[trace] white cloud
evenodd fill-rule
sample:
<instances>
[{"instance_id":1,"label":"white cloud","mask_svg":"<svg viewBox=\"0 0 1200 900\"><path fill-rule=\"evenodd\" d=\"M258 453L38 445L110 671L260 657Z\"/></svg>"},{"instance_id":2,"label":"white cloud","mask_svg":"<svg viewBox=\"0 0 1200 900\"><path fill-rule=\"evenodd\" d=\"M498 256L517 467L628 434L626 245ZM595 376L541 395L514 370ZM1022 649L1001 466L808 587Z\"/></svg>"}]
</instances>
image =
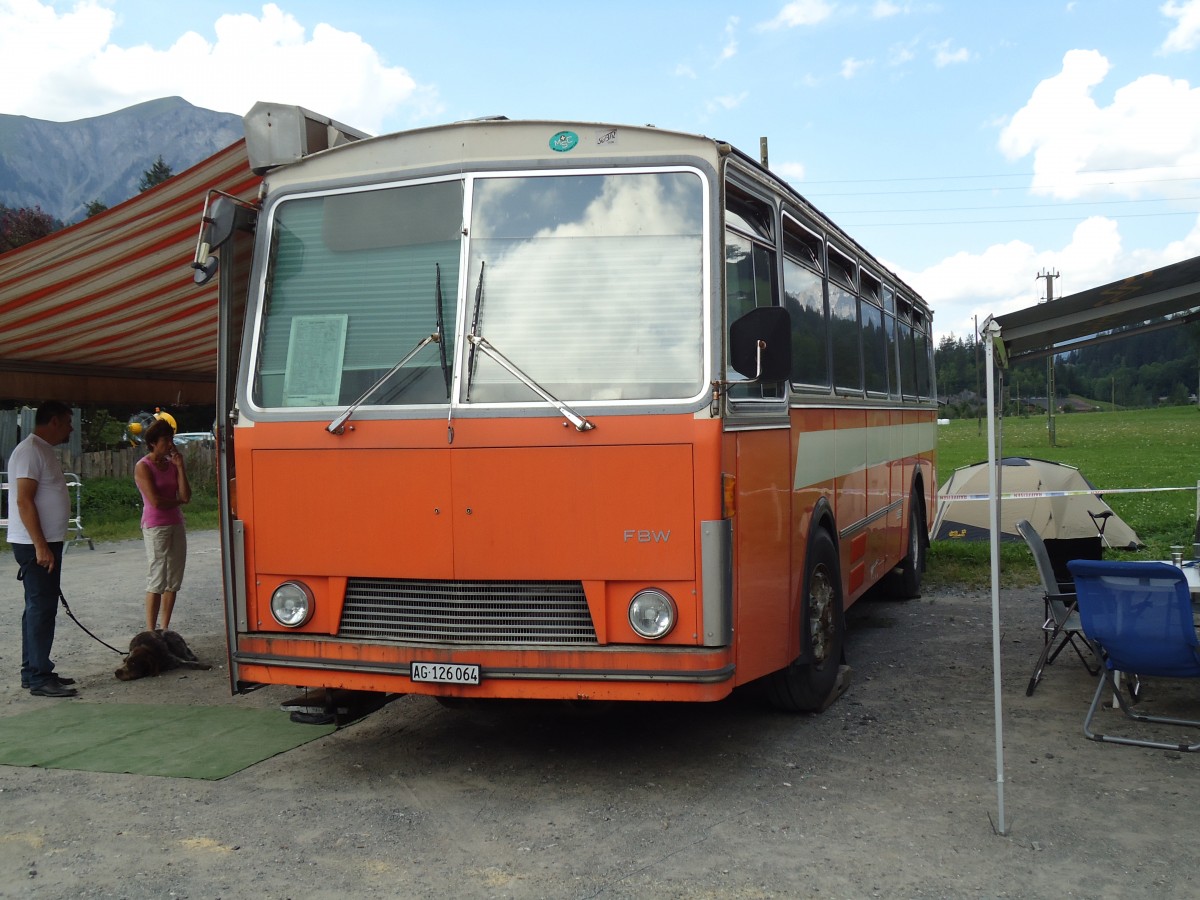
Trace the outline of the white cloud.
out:
<instances>
[{"instance_id":1,"label":"white cloud","mask_svg":"<svg viewBox=\"0 0 1200 900\"><path fill-rule=\"evenodd\" d=\"M970 52L965 48L952 49L950 40L946 40L934 46L934 62L939 69L950 65L968 62L970 58Z\"/></svg>"},{"instance_id":2,"label":"white cloud","mask_svg":"<svg viewBox=\"0 0 1200 900\"><path fill-rule=\"evenodd\" d=\"M758 26L758 30L773 30L818 24L828 18L834 10L834 5L824 0L794 0L782 8L775 18Z\"/></svg>"},{"instance_id":3,"label":"white cloud","mask_svg":"<svg viewBox=\"0 0 1200 900\"><path fill-rule=\"evenodd\" d=\"M777 165L771 165L771 169L777 176L781 177L796 187L805 178L805 167L802 163L796 162L787 162Z\"/></svg>"},{"instance_id":4,"label":"white cloud","mask_svg":"<svg viewBox=\"0 0 1200 900\"><path fill-rule=\"evenodd\" d=\"M706 105L707 111L710 113L733 110L740 106L749 96L749 92L743 92L736 95L724 95L712 98Z\"/></svg>"},{"instance_id":5,"label":"white cloud","mask_svg":"<svg viewBox=\"0 0 1200 900\"><path fill-rule=\"evenodd\" d=\"M419 86L404 68L386 65L363 37L320 22L308 36L305 26L273 4L263 5L261 18L250 14L221 14L214 22L215 43L194 32L184 33L166 50L144 45L123 48L110 42L115 15L92 0L84 0L63 15L35 0L5 0L0 7L0 60L4 70L21 73L22 89L6 95L6 111L45 119L49 109L61 120L97 115L160 96L178 95L201 107L243 114L259 99L299 104L368 131L379 131L384 121L406 103L424 115L437 103L431 88Z\"/></svg>"},{"instance_id":6,"label":"white cloud","mask_svg":"<svg viewBox=\"0 0 1200 900\"><path fill-rule=\"evenodd\" d=\"M738 49L738 43L736 35L736 29L740 19L736 16L731 16L727 21L724 31L725 44L722 49L718 62L723 62L734 57Z\"/></svg>"},{"instance_id":7,"label":"white cloud","mask_svg":"<svg viewBox=\"0 0 1200 900\"><path fill-rule=\"evenodd\" d=\"M10 89L5 92L5 112L42 118L44 109L66 110L64 118L79 117L112 110L113 91L109 87L95 83L88 76L88 65L104 48L115 21L115 13L90 0L78 3L72 10L59 15L52 6L29 0L6 0L0 7L0 72ZM11 88L19 83L20 89Z\"/></svg>"},{"instance_id":8,"label":"white cloud","mask_svg":"<svg viewBox=\"0 0 1200 900\"><path fill-rule=\"evenodd\" d=\"M689 65L681 63L677 65L674 71L674 74L679 77L684 77L694 79L698 77L694 69Z\"/></svg>"},{"instance_id":9,"label":"white cloud","mask_svg":"<svg viewBox=\"0 0 1200 900\"><path fill-rule=\"evenodd\" d=\"M842 63L840 71L841 76L846 79L851 79L857 76L859 72L871 64L871 60L861 60L851 57L847 57Z\"/></svg>"},{"instance_id":10,"label":"white cloud","mask_svg":"<svg viewBox=\"0 0 1200 900\"><path fill-rule=\"evenodd\" d=\"M1177 23L1168 35L1162 47L1163 52L1168 53L1189 51L1200 47L1200 0L1186 0L1179 2L1169 0L1158 9L1165 16L1177 20Z\"/></svg>"},{"instance_id":11,"label":"white cloud","mask_svg":"<svg viewBox=\"0 0 1200 900\"><path fill-rule=\"evenodd\" d=\"M1064 296L1200 255L1200 216L1186 236L1159 249L1124 250L1118 224L1107 217L1093 216L1077 224L1067 245L1057 249L1040 251L1024 241L1015 240L989 247L980 253L959 252L921 271L910 271L891 266L929 302L934 311L934 329L937 341L947 334L971 336L976 316L980 324L990 315L999 315L1036 304L1044 295L1044 284L1036 280L1037 273L1051 269L1063 275L1056 285L1056 296Z\"/></svg>"},{"instance_id":12,"label":"white cloud","mask_svg":"<svg viewBox=\"0 0 1200 900\"><path fill-rule=\"evenodd\" d=\"M903 11L899 5L889 0L878 0L873 5L871 11L872 18L881 19L897 15Z\"/></svg>"},{"instance_id":13,"label":"white cloud","mask_svg":"<svg viewBox=\"0 0 1200 900\"><path fill-rule=\"evenodd\" d=\"M903 66L916 58L916 47L917 43L915 40L905 43L898 43L894 44L889 48L888 55L888 64L893 67Z\"/></svg>"},{"instance_id":14,"label":"white cloud","mask_svg":"<svg viewBox=\"0 0 1200 900\"><path fill-rule=\"evenodd\" d=\"M1116 90L1108 107L1097 105L1091 92L1109 74L1109 62L1097 51L1071 50L1064 56L1062 72L1039 83L1026 103L1002 130L998 147L1012 161L1033 153L1033 192L1066 200L1085 195L1114 194L1133 197L1149 194L1171 195L1187 185L1185 178L1200 172L1200 88L1191 88L1186 81L1148 74Z\"/></svg>"}]
</instances>

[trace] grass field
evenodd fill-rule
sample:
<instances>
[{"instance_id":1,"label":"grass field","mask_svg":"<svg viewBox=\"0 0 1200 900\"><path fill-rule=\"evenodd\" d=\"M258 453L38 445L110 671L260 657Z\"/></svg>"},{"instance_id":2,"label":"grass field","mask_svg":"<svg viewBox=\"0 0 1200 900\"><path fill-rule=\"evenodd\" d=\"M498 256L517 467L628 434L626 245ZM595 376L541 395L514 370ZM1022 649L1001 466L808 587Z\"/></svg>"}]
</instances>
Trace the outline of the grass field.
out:
<instances>
[{"instance_id":1,"label":"grass field","mask_svg":"<svg viewBox=\"0 0 1200 900\"><path fill-rule=\"evenodd\" d=\"M1056 447L1049 447L1046 417L1008 418L1001 423L1002 455L1042 458L1075 466L1099 489L1185 487L1191 490L1133 494L1113 494L1104 499L1147 545L1145 550L1120 554L1123 559L1168 559L1171 544L1191 545L1196 519L1197 497L1195 490L1200 474L1200 411L1189 406L1133 411L1061 414L1055 417ZM933 543L928 576L930 584L959 583L975 586L988 583L988 544ZM954 420L938 428L939 486L947 481L956 468L987 459L987 423L973 420ZM1030 583L1037 579L1028 553L1023 544L1002 545L1002 565L1006 583Z\"/></svg>"}]
</instances>

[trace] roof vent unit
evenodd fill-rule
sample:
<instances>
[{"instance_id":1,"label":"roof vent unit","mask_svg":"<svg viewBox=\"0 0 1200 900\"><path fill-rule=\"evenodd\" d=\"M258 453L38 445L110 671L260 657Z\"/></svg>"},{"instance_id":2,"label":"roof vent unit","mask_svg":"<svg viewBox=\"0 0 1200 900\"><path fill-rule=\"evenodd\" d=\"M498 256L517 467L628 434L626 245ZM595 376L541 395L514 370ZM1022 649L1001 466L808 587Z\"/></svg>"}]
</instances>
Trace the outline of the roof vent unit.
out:
<instances>
[{"instance_id":1,"label":"roof vent unit","mask_svg":"<svg viewBox=\"0 0 1200 900\"><path fill-rule=\"evenodd\" d=\"M368 134L298 106L259 101L243 118L249 162L254 173L261 176L272 168L297 162L308 155L369 137Z\"/></svg>"}]
</instances>

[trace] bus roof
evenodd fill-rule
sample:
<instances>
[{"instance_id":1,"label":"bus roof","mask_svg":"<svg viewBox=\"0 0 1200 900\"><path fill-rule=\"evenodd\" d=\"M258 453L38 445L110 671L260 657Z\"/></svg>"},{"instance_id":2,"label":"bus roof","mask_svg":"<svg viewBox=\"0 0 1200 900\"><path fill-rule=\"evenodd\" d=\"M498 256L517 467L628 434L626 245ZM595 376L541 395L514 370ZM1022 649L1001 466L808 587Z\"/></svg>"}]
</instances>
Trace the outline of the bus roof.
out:
<instances>
[{"instance_id":1,"label":"bus roof","mask_svg":"<svg viewBox=\"0 0 1200 900\"><path fill-rule=\"evenodd\" d=\"M244 118L248 153L255 172L265 172L268 189L297 185L362 183L364 179L403 178L422 173L444 173L449 165L479 162L490 167L535 169L565 167L582 156L600 166L619 158L627 164L648 164L690 158L704 162L717 174L724 159L736 159L740 168L775 191L884 278L892 282L927 315L931 315L928 305L916 292L793 187L754 158L730 144L706 136L660 128L652 125L635 126L593 122L549 120L512 120L497 116L425 127L373 137L302 108L258 102Z\"/></svg>"}]
</instances>

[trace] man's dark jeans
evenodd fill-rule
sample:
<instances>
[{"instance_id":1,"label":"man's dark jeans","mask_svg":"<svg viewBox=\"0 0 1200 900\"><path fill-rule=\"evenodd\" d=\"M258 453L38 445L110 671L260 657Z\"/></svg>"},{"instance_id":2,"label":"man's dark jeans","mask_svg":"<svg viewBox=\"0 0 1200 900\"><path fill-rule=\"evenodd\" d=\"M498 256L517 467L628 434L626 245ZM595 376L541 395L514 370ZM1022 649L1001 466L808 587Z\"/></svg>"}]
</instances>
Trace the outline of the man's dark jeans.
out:
<instances>
[{"instance_id":1,"label":"man's dark jeans","mask_svg":"<svg viewBox=\"0 0 1200 900\"><path fill-rule=\"evenodd\" d=\"M54 663L49 659L55 632L55 624L60 592L60 577L64 542L49 543L55 562L52 573L37 564L35 547L31 544L11 544L19 567L24 567L25 608L22 617L22 655L21 682L33 688L41 687L53 681Z\"/></svg>"}]
</instances>

